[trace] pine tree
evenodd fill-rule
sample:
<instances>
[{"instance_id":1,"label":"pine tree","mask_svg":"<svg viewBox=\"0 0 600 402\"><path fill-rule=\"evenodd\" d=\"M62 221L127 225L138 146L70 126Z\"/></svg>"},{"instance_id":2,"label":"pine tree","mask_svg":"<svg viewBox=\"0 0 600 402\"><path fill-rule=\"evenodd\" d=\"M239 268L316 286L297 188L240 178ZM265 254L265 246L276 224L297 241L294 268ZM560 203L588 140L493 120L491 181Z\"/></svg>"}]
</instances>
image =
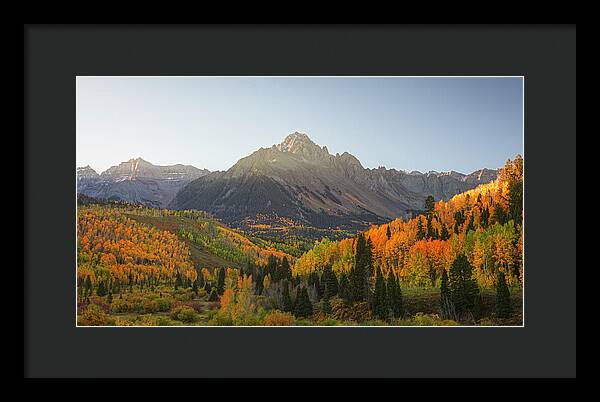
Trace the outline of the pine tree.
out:
<instances>
[{"instance_id":1,"label":"pine tree","mask_svg":"<svg viewBox=\"0 0 600 402\"><path fill-rule=\"evenodd\" d=\"M106 295L106 289L103 281L100 281L97 290L97 295L101 297L102 297Z\"/></svg>"},{"instance_id":2,"label":"pine tree","mask_svg":"<svg viewBox=\"0 0 600 402\"><path fill-rule=\"evenodd\" d=\"M224 268L220 268L218 269L217 278L217 294L222 295L224 291L225 283L225 270Z\"/></svg>"},{"instance_id":3,"label":"pine tree","mask_svg":"<svg viewBox=\"0 0 600 402\"><path fill-rule=\"evenodd\" d=\"M386 289L385 282L383 277L379 269L376 269L375 291L374 292L372 304L372 309L376 317L380 319L385 320L389 318L389 307Z\"/></svg>"},{"instance_id":4,"label":"pine tree","mask_svg":"<svg viewBox=\"0 0 600 402\"><path fill-rule=\"evenodd\" d=\"M417 217L417 230L416 239L418 240L422 240L425 238L425 234L422 222L421 217Z\"/></svg>"},{"instance_id":5,"label":"pine tree","mask_svg":"<svg viewBox=\"0 0 600 402\"><path fill-rule=\"evenodd\" d=\"M356 246L354 260L354 265L350 273L350 302L358 302L366 300L365 287L365 277L367 276L365 264L365 254L366 242L363 234L359 233L356 240Z\"/></svg>"},{"instance_id":6,"label":"pine tree","mask_svg":"<svg viewBox=\"0 0 600 402\"><path fill-rule=\"evenodd\" d=\"M435 201L433 196L431 195L429 195L425 200L424 205L427 215L430 216L432 215L435 208Z\"/></svg>"},{"instance_id":7,"label":"pine tree","mask_svg":"<svg viewBox=\"0 0 600 402\"><path fill-rule=\"evenodd\" d=\"M309 298L307 290L305 286L302 286L297 293L296 300L294 308L294 315L298 317L307 317L313 314L313 307L311 302Z\"/></svg>"},{"instance_id":8,"label":"pine tree","mask_svg":"<svg viewBox=\"0 0 600 402\"><path fill-rule=\"evenodd\" d=\"M441 276L440 289L440 309L441 317L445 319L456 319L455 310L451 300L449 287L448 286L448 277L447 273L444 268Z\"/></svg>"},{"instance_id":9,"label":"pine tree","mask_svg":"<svg viewBox=\"0 0 600 402\"><path fill-rule=\"evenodd\" d=\"M325 284L324 294L323 296L322 305L322 309L325 314L327 314L331 313L330 295L329 288L327 284Z\"/></svg>"},{"instance_id":10,"label":"pine tree","mask_svg":"<svg viewBox=\"0 0 600 402\"><path fill-rule=\"evenodd\" d=\"M92 289L92 283L89 275L87 275L85 281L86 297L91 293Z\"/></svg>"},{"instance_id":11,"label":"pine tree","mask_svg":"<svg viewBox=\"0 0 600 402\"><path fill-rule=\"evenodd\" d=\"M398 280L393 272L390 272L389 276L388 274L387 289L389 302L393 317L397 318L401 318L403 315L403 302L402 295Z\"/></svg>"},{"instance_id":12,"label":"pine tree","mask_svg":"<svg viewBox=\"0 0 600 402\"><path fill-rule=\"evenodd\" d=\"M448 229L445 223L442 223L442 227L441 229L440 236L439 236L441 240L445 240L449 239L450 235L448 231Z\"/></svg>"},{"instance_id":13,"label":"pine tree","mask_svg":"<svg viewBox=\"0 0 600 402\"><path fill-rule=\"evenodd\" d=\"M282 279L291 279L292 277L292 273L290 265L288 260L286 256L284 256L282 261L282 265L281 267L282 273L281 275Z\"/></svg>"},{"instance_id":14,"label":"pine tree","mask_svg":"<svg viewBox=\"0 0 600 402\"><path fill-rule=\"evenodd\" d=\"M434 237L434 232L432 224L432 220L431 215L428 215L426 219L426 238L430 239Z\"/></svg>"},{"instance_id":15,"label":"pine tree","mask_svg":"<svg viewBox=\"0 0 600 402\"><path fill-rule=\"evenodd\" d=\"M332 297L338 294L339 289L337 278L331 267L332 266L326 266L323 271L321 278L321 284L323 287L327 287L329 292L329 296Z\"/></svg>"},{"instance_id":16,"label":"pine tree","mask_svg":"<svg viewBox=\"0 0 600 402\"><path fill-rule=\"evenodd\" d=\"M497 275L496 286L496 313L497 317L502 318L508 318L511 316L512 312L510 301L510 293L506 282L504 272L499 271Z\"/></svg>"},{"instance_id":17,"label":"pine tree","mask_svg":"<svg viewBox=\"0 0 600 402\"><path fill-rule=\"evenodd\" d=\"M451 300L458 315L471 314L476 320L479 310L479 289L475 280L472 276L472 268L467 258L464 254L459 254L450 267L450 271L448 277L448 287Z\"/></svg>"},{"instance_id":18,"label":"pine tree","mask_svg":"<svg viewBox=\"0 0 600 402\"><path fill-rule=\"evenodd\" d=\"M350 286L348 280L346 273L342 272L340 275L339 286L339 293L338 291L339 296L343 299L346 304L350 303L351 299L351 297L349 287Z\"/></svg>"},{"instance_id":19,"label":"pine tree","mask_svg":"<svg viewBox=\"0 0 600 402\"><path fill-rule=\"evenodd\" d=\"M290 295L289 288L289 284L287 280L283 280L282 283L282 307L283 311L287 312L291 312L293 308L292 301Z\"/></svg>"},{"instance_id":20,"label":"pine tree","mask_svg":"<svg viewBox=\"0 0 600 402\"><path fill-rule=\"evenodd\" d=\"M391 238L391 231L389 223L387 226L386 232L386 236L388 240Z\"/></svg>"}]
</instances>

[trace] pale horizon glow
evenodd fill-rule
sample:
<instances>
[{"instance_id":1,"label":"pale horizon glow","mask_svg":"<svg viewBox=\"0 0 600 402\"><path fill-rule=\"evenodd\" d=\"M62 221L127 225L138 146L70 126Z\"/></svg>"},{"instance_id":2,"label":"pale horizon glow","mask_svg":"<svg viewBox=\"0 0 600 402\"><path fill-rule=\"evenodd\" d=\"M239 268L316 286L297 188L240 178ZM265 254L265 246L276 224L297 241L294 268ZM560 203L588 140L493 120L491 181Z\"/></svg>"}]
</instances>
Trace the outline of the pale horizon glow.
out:
<instances>
[{"instance_id":1,"label":"pale horizon glow","mask_svg":"<svg viewBox=\"0 0 600 402\"><path fill-rule=\"evenodd\" d=\"M483 168L498 168L517 154L523 154L523 77L196 77L77 77L77 93L76 162L78 167L89 165L99 173L122 162L139 157L155 165L183 164L211 170L227 170L240 159L259 149L277 144L294 131L304 132L318 145L327 147L331 154L348 152L356 156L366 168L386 167L409 171L456 171L467 173Z\"/></svg>"}]
</instances>

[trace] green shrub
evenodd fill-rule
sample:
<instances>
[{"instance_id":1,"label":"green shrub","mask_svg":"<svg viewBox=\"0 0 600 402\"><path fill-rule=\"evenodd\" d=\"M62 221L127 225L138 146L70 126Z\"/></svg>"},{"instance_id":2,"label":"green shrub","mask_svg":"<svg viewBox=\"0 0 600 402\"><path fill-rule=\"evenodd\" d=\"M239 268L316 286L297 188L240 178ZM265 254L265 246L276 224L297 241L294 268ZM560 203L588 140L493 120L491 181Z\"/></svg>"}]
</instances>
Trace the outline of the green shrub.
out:
<instances>
[{"instance_id":1,"label":"green shrub","mask_svg":"<svg viewBox=\"0 0 600 402\"><path fill-rule=\"evenodd\" d=\"M135 308L134 304L128 300L126 299L122 299L116 298L112 301L110 309L114 313L126 313L133 312Z\"/></svg>"},{"instance_id":2,"label":"green shrub","mask_svg":"<svg viewBox=\"0 0 600 402\"><path fill-rule=\"evenodd\" d=\"M115 325L115 320L109 316L98 306L94 304L90 304L82 314L78 318L78 325L87 326L100 326Z\"/></svg>"},{"instance_id":3,"label":"green shrub","mask_svg":"<svg viewBox=\"0 0 600 402\"><path fill-rule=\"evenodd\" d=\"M336 326L340 325L340 322L338 320L330 318L329 318L318 322L318 325L321 326Z\"/></svg>"},{"instance_id":4,"label":"green shrub","mask_svg":"<svg viewBox=\"0 0 600 402\"><path fill-rule=\"evenodd\" d=\"M174 300L170 298L162 297L158 298L154 300L157 304L158 306L158 311L162 312L166 312L170 310L174 302Z\"/></svg>"},{"instance_id":5,"label":"green shrub","mask_svg":"<svg viewBox=\"0 0 600 402\"><path fill-rule=\"evenodd\" d=\"M197 318L197 314L193 308L186 306L181 305L181 306L174 307L171 311L170 316L172 319L184 322L185 323L190 323L194 322Z\"/></svg>"},{"instance_id":6,"label":"green shrub","mask_svg":"<svg viewBox=\"0 0 600 402\"><path fill-rule=\"evenodd\" d=\"M209 314L210 320L209 318L208 325L215 326L228 326L233 325L233 322L229 314L223 314L218 311L210 311Z\"/></svg>"}]
</instances>

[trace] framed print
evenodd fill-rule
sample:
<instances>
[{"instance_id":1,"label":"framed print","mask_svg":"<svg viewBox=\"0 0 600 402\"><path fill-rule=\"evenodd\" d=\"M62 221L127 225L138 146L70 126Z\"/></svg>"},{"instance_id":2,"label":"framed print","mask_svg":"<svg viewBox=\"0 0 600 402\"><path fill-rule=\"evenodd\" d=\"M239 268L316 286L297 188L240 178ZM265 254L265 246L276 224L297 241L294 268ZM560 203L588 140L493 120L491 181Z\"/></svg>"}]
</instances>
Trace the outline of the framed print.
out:
<instances>
[{"instance_id":1,"label":"framed print","mask_svg":"<svg viewBox=\"0 0 600 402\"><path fill-rule=\"evenodd\" d=\"M24 27L25 163L25 377L575 377L575 26L362 26L280 25L276 26L116 25L71 26L31 25ZM548 189L560 188L560 215ZM560 229L548 230L550 216Z\"/></svg>"}]
</instances>

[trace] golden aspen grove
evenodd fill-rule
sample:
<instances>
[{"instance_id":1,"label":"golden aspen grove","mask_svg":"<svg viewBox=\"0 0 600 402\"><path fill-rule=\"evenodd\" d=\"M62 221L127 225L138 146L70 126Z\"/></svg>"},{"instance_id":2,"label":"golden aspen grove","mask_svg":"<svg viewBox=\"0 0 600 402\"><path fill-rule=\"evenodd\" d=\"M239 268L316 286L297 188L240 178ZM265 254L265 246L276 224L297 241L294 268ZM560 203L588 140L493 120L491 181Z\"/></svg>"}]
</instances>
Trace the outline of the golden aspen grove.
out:
<instances>
[{"instance_id":1,"label":"golden aspen grove","mask_svg":"<svg viewBox=\"0 0 600 402\"><path fill-rule=\"evenodd\" d=\"M285 219L276 235L265 235L268 224L254 224L256 231L230 227L206 212L148 207L136 204L83 197L78 198L77 225L77 324L83 326L307 326L390 326L522 325L524 267L523 260L523 158L519 154L512 160L508 160L495 180L458 194L445 201L427 197L421 210L411 218L399 218L356 231L331 227L330 231L308 227Z\"/></svg>"}]
</instances>

